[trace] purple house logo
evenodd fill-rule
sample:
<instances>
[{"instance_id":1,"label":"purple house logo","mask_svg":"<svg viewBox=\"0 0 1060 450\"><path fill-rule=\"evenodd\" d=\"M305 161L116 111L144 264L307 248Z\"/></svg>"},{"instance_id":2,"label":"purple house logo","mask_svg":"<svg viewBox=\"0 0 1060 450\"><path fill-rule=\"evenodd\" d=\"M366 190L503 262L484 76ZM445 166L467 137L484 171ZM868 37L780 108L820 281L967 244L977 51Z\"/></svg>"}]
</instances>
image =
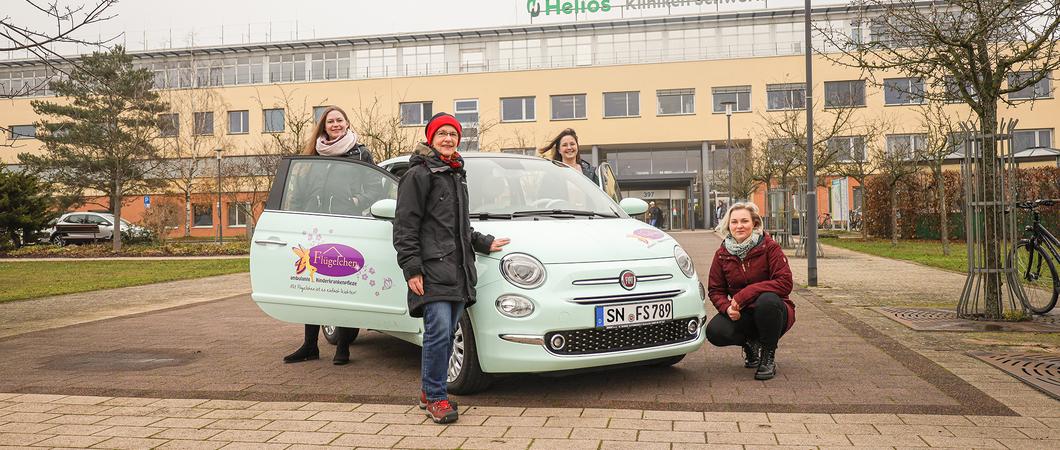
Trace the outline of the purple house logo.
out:
<instances>
[{"instance_id":1,"label":"purple house logo","mask_svg":"<svg viewBox=\"0 0 1060 450\"><path fill-rule=\"evenodd\" d=\"M354 248L340 244L322 244L312 247L309 251L310 263L316 270L317 274L333 277L343 277L355 274L363 268L365 261L364 256Z\"/></svg>"}]
</instances>

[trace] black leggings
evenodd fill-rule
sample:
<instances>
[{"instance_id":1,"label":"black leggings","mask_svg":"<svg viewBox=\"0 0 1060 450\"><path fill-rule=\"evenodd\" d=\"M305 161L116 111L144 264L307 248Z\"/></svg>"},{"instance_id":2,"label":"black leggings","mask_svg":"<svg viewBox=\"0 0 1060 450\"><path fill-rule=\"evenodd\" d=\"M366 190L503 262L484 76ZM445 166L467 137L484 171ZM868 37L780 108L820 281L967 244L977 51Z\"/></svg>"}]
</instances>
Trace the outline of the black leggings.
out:
<instances>
[{"instance_id":1,"label":"black leggings","mask_svg":"<svg viewBox=\"0 0 1060 450\"><path fill-rule=\"evenodd\" d=\"M787 323L788 310L783 300L773 292L767 292L762 294L752 303L752 307L740 310L741 318L736 321L732 321L726 312L722 312L714 316L706 327L706 339L715 346L729 346L742 345L747 341L756 339L766 348L776 348L779 339L784 334Z\"/></svg>"}]
</instances>

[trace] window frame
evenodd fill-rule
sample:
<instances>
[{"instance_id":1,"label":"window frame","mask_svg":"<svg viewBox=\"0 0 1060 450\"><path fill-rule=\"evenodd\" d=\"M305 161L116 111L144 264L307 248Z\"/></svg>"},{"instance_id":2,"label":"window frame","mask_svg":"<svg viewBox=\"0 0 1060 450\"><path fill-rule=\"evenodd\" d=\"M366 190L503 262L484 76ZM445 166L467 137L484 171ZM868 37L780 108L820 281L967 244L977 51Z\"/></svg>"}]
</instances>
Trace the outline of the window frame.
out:
<instances>
[{"instance_id":1,"label":"window frame","mask_svg":"<svg viewBox=\"0 0 1060 450\"><path fill-rule=\"evenodd\" d=\"M180 134L180 126L179 113L171 112L173 113L163 113L158 115L159 125L159 132L161 137L168 138L178 137Z\"/></svg>"},{"instance_id":2,"label":"window frame","mask_svg":"<svg viewBox=\"0 0 1060 450\"><path fill-rule=\"evenodd\" d=\"M216 225L213 222L214 215L213 206L216 206L211 200L206 202L197 202L192 204L192 224L191 228L200 228L198 229L212 228ZM199 225L197 219L200 215L195 212L199 208L208 208L209 213L205 215L209 217L209 223L204 225Z\"/></svg>"},{"instance_id":3,"label":"window frame","mask_svg":"<svg viewBox=\"0 0 1060 450\"><path fill-rule=\"evenodd\" d=\"M249 110L231 110L226 113L228 123L227 130L227 134L232 135L236 135L249 134ZM241 120L240 122L241 128L244 128L243 131L233 132L232 123L232 113L243 113L239 115Z\"/></svg>"},{"instance_id":4,"label":"window frame","mask_svg":"<svg viewBox=\"0 0 1060 450\"><path fill-rule=\"evenodd\" d=\"M734 95L736 103L732 109L732 113L746 113L751 112L752 95L753 90L751 85L740 85L736 86L720 86L712 88L712 114L726 114L724 105L717 101L719 95ZM741 105L740 100L741 94L746 94L747 101L746 105Z\"/></svg>"},{"instance_id":5,"label":"window frame","mask_svg":"<svg viewBox=\"0 0 1060 450\"><path fill-rule=\"evenodd\" d=\"M917 141L921 142L921 150L926 144L927 135L924 133L898 133L894 134L889 134L885 136L885 152L889 155L893 152L892 139L907 138L909 139L909 148L910 154L905 156L907 160L912 160L914 155L917 153Z\"/></svg>"},{"instance_id":6,"label":"window frame","mask_svg":"<svg viewBox=\"0 0 1060 450\"><path fill-rule=\"evenodd\" d=\"M867 94L865 88L866 83L864 79L846 80L824 81L824 109L855 108L867 107ZM852 104L832 104L831 98L832 96L829 92L829 86L838 86L842 84L849 86L860 86L860 103ZM853 91L850 91L851 97L853 97Z\"/></svg>"},{"instance_id":7,"label":"window frame","mask_svg":"<svg viewBox=\"0 0 1060 450\"><path fill-rule=\"evenodd\" d=\"M885 78L883 85L884 106L891 106L924 105L927 101L926 97L925 84L923 78L913 77L897 77L895 78ZM895 92L899 97L903 97L908 101L902 102L893 102L889 101L891 92ZM891 85L892 82L905 82L905 85L896 90L892 90ZM913 85L919 83L919 100L913 92Z\"/></svg>"},{"instance_id":8,"label":"window frame","mask_svg":"<svg viewBox=\"0 0 1060 450\"><path fill-rule=\"evenodd\" d=\"M267 134L278 134L286 132L286 114L284 108L268 108L262 110L262 133ZM274 112L279 111L280 115L280 130L274 130L269 128L269 119L268 117L270 112Z\"/></svg>"},{"instance_id":9,"label":"window frame","mask_svg":"<svg viewBox=\"0 0 1060 450\"><path fill-rule=\"evenodd\" d=\"M399 125L405 127L417 127L426 125L433 113L433 101L416 101L412 102L399 102ZM419 105L419 113L421 117L421 121L416 123L406 122L406 116L404 113L404 107L410 105Z\"/></svg>"},{"instance_id":10,"label":"window frame","mask_svg":"<svg viewBox=\"0 0 1060 450\"><path fill-rule=\"evenodd\" d=\"M869 159L866 150L865 136L857 135L851 135L849 136L834 136L827 141L829 141L827 145L831 146L833 140L844 140L848 143L844 147L849 157L845 158L840 157L838 153L836 161L846 163L861 162L865 162ZM855 142L860 142L860 158L854 158L854 154Z\"/></svg>"},{"instance_id":11,"label":"window frame","mask_svg":"<svg viewBox=\"0 0 1060 450\"><path fill-rule=\"evenodd\" d=\"M8 126L9 135L9 139L13 141L17 140L36 139L37 137L36 127L31 124L26 125L12 125ZM25 128L27 127L33 130L31 135L29 135L16 132L16 128Z\"/></svg>"},{"instance_id":12,"label":"window frame","mask_svg":"<svg viewBox=\"0 0 1060 450\"><path fill-rule=\"evenodd\" d=\"M504 97L500 98L500 114L502 123L535 122L536 120L536 96L520 96L516 97ZM520 100L520 108L523 118L521 119L505 119L505 101L510 101L513 100ZM527 108L527 100L530 100L531 105L529 109L531 117L527 118L526 116Z\"/></svg>"},{"instance_id":13,"label":"window frame","mask_svg":"<svg viewBox=\"0 0 1060 450\"><path fill-rule=\"evenodd\" d=\"M696 115L696 97L694 88L687 88L685 89L661 89L656 91L657 108L656 113L657 116L673 116ZM682 111L675 113L664 113L662 110L663 103L662 101L663 97L676 97L678 98L678 103ZM691 111L684 111L685 102L684 101L686 96L691 96Z\"/></svg>"},{"instance_id":14,"label":"window frame","mask_svg":"<svg viewBox=\"0 0 1060 450\"><path fill-rule=\"evenodd\" d=\"M1026 87L1018 91L1007 93L1007 99L1011 101L1029 101L1053 98L1051 73L1031 86ZM1006 83L1010 85L1020 81L1018 78L1032 72L1016 72L1009 74L1006 78ZM1044 93L1038 94L1039 86L1044 82ZM1029 92L1029 96L1018 96L1025 91Z\"/></svg>"},{"instance_id":15,"label":"window frame","mask_svg":"<svg viewBox=\"0 0 1060 450\"><path fill-rule=\"evenodd\" d=\"M214 119L214 113L211 111L204 111L200 112L193 112L193 125L192 134L196 136L212 136L215 134ZM209 127L208 131L203 130L201 126L204 121L199 119L208 117Z\"/></svg>"},{"instance_id":16,"label":"window frame","mask_svg":"<svg viewBox=\"0 0 1060 450\"><path fill-rule=\"evenodd\" d=\"M584 93L579 93L577 94L564 94L550 95L550 121L588 120L588 114L587 95ZM570 96L574 101L572 107L574 116L568 118L564 117L560 118L556 118L555 100ZM581 117L577 116L578 108L578 99L581 99L583 114Z\"/></svg>"},{"instance_id":17,"label":"window frame","mask_svg":"<svg viewBox=\"0 0 1060 450\"><path fill-rule=\"evenodd\" d=\"M767 84L766 89L767 98L766 111L782 111L801 110L805 108L806 94L805 83L779 83L777 84ZM770 98L770 94L779 92L787 93L787 99L791 106L780 108L773 108ZM802 104L796 105L796 99ZM801 94L796 95L797 92L801 92Z\"/></svg>"},{"instance_id":18,"label":"window frame","mask_svg":"<svg viewBox=\"0 0 1060 450\"><path fill-rule=\"evenodd\" d=\"M1035 146L1029 147L1018 150L1013 150L1017 152L1030 149L1043 148L1052 148L1053 143L1051 142L1055 139L1054 128L1033 128L1031 129L1019 129L1013 130L1012 142L1016 142L1016 133L1033 133L1034 135ZM1048 133L1048 141L1043 144L1041 139L1042 133Z\"/></svg>"},{"instance_id":19,"label":"window frame","mask_svg":"<svg viewBox=\"0 0 1060 450\"><path fill-rule=\"evenodd\" d=\"M640 110L639 91L613 91L602 93L603 109L603 118L607 119L620 118L634 118L641 117ZM608 115L607 110L607 99L609 95L619 95L620 93L623 97L625 102L625 115ZM630 114L630 99L631 93L636 100L636 104L637 114Z\"/></svg>"},{"instance_id":20,"label":"window frame","mask_svg":"<svg viewBox=\"0 0 1060 450\"><path fill-rule=\"evenodd\" d=\"M249 201L228 201L227 203L228 207L226 217L225 224L227 228L246 228L250 222L249 215L253 213L253 204ZM248 206L250 213L244 213L242 209L236 206L237 204ZM244 223L233 223L239 221L237 220L233 221L232 219L237 219L240 217L244 217ZM236 214L233 216L233 211Z\"/></svg>"}]
</instances>

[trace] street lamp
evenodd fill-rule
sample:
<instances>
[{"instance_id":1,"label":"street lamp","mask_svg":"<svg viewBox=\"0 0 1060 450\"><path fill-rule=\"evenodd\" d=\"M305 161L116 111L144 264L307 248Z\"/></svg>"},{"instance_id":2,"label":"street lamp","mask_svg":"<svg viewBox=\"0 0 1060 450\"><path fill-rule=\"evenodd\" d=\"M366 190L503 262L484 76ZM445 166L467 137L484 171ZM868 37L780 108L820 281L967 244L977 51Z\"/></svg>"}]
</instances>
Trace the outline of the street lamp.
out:
<instances>
[{"instance_id":1,"label":"street lamp","mask_svg":"<svg viewBox=\"0 0 1060 450\"><path fill-rule=\"evenodd\" d=\"M221 168L223 148L218 148L214 151L216 152L217 170L217 202L216 206L218 221L218 243L219 245L223 243L223 226L222 205L222 188L221 184L222 180L222 173Z\"/></svg>"},{"instance_id":2,"label":"street lamp","mask_svg":"<svg viewBox=\"0 0 1060 450\"><path fill-rule=\"evenodd\" d=\"M725 107L725 111L727 122L727 166L728 186L729 206L731 206L733 199L732 166L731 154L732 150L731 133L731 119L733 112L733 106L737 103L733 101L726 101L721 103Z\"/></svg>"}]
</instances>

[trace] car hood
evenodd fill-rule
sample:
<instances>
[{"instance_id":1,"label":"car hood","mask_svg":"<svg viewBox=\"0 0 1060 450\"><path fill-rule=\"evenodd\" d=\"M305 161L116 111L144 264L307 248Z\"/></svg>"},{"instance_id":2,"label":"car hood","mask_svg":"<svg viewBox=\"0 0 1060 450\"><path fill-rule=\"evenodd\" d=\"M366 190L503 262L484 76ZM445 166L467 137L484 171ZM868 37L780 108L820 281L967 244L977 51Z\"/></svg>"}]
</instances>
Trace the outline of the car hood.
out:
<instances>
[{"instance_id":1,"label":"car hood","mask_svg":"<svg viewBox=\"0 0 1060 450\"><path fill-rule=\"evenodd\" d=\"M512 240L501 252L490 254L491 258L499 258L509 253L527 253L546 264L651 259L674 256L673 246L677 243L670 235L634 219L545 219L536 221L531 219L471 221L475 230L485 234L491 234L498 238L508 238Z\"/></svg>"}]
</instances>

